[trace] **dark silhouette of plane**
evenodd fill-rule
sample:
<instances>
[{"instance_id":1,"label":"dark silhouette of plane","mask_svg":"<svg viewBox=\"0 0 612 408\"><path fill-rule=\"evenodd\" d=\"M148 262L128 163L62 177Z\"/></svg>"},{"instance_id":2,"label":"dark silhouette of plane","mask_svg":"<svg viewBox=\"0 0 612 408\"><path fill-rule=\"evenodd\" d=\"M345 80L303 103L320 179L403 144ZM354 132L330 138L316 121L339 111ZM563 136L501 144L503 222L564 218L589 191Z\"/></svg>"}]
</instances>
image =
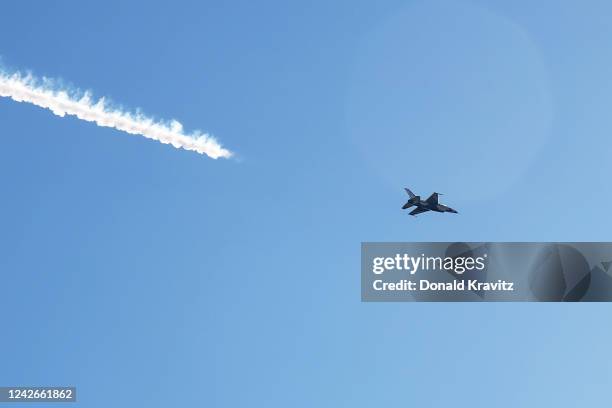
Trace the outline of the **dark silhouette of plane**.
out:
<instances>
[{"instance_id":1,"label":"dark silhouette of plane","mask_svg":"<svg viewBox=\"0 0 612 408\"><path fill-rule=\"evenodd\" d=\"M438 199L440 194L435 192L430 195L430 197L425 200L421 200L420 196L415 195L412 191L405 187L405 190L411 198L403 205L402 209L406 209L416 205L417 208L413 209L409 214L414 216L428 211L442 212L459 213L455 210L445 205L439 204Z\"/></svg>"}]
</instances>

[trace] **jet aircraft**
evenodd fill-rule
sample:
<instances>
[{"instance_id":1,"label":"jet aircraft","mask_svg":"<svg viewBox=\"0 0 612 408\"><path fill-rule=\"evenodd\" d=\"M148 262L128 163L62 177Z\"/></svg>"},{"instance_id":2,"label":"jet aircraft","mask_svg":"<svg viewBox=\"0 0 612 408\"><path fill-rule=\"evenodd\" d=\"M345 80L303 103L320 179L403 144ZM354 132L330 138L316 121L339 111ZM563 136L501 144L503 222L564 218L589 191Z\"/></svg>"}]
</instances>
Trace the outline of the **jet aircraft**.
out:
<instances>
[{"instance_id":1,"label":"jet aircraft","mask_svg":"<svg viewBox=\"0 0 612 408\"><path fill-rule=\"evenodd\" d=\"M402 209L406 209L415 206L416 208L412 210L409 214L414 216L428 211L443 212L458 213L457 211L449 207L438 202L438 197L442 194L434 192L425 200L421 200L420 196L415 195L412 191L407 188L404 188L410 198L402 207Z\"/></svg>"}]
</instances>

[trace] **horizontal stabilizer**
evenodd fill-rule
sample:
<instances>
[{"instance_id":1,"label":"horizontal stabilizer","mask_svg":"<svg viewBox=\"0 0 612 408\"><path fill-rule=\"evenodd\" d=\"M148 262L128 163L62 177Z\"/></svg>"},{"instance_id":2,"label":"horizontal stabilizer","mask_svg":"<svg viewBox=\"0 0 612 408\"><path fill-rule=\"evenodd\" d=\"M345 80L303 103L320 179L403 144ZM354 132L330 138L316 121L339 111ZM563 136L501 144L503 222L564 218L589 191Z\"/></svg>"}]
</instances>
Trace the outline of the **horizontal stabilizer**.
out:
<instances>
[{"instance_id":1,"label":"horizontal stabilizer","mask_svg":"<svg viewBox=\"0 0 612 408\"><path fill-rule=\"evenodd\" d=\"M420 207L418 207L410 212L409 214L415 216L413 215L417 215L430 210Z\"/></svg>"}]
</instances>

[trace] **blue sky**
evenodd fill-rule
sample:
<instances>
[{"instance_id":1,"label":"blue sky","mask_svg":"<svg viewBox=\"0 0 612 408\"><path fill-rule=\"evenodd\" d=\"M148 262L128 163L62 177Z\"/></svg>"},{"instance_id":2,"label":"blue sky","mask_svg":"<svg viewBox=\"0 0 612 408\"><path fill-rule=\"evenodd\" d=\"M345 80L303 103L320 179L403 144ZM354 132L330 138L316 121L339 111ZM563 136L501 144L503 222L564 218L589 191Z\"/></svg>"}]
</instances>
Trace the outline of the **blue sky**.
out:
<instances>
[{"instance_id":1,"label":"blue sky","mask_svg":"<svg viewBox=\"0 0 612 408\"><path fill-rule=\"evenodd\" d=\"M607 2L382 1L286 2L36 2L26 1L3 6L0 45L3 66L55 77L160 118L177 118L188 128L210 131L239 156L238 160L216 160L4 99L0 100L0 178L3 188L0 216L2 256L4 329L0 344L5 351L0 378L2 385L77 385L82 407L185 406L337 407L414 406L500 407L602 405L610 385L608 305L524 304L365 304L360 302L359 251L361 241L558 241L609 240L608 209L612 119L612 30L607 19L612 9ZM461 214L426 214L415 219L401 212L405 185L424 195L436 190Z\"/></svg>"}]
</instances>

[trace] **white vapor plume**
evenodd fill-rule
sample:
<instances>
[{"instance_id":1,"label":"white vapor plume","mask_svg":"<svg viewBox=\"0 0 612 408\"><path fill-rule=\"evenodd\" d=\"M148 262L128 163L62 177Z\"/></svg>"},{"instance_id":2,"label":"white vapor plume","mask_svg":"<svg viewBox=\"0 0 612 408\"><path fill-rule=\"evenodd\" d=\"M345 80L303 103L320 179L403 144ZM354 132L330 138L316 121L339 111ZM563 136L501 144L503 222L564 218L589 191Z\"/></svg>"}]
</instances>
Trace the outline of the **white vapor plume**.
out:
<instances>
[{"instance_id":1,"label":"white vapor plume","mask_svg":"<svg viewBox=\"0 0 612 408\"><path fill-rule=\"evenodd\" d=\"M214 159L231 157L233 153L224 148L212 137L207 134L196 131L189 134L184 133L182 124L175 120L166 123L152 119L140 113L127 112L122 109L110 107L103 97L94 102L89 92L80 93L57 86L53 81L47 78L37 79L29 74L24 76L20 73L6 74L0 71L0 97L7 97L19 102L26 102L50 110L57 116L73 115L82 120L93 122L102 127L110 127L131 134L137 134L179 148L205 154Z\"/></svg>"}]
</instances>

